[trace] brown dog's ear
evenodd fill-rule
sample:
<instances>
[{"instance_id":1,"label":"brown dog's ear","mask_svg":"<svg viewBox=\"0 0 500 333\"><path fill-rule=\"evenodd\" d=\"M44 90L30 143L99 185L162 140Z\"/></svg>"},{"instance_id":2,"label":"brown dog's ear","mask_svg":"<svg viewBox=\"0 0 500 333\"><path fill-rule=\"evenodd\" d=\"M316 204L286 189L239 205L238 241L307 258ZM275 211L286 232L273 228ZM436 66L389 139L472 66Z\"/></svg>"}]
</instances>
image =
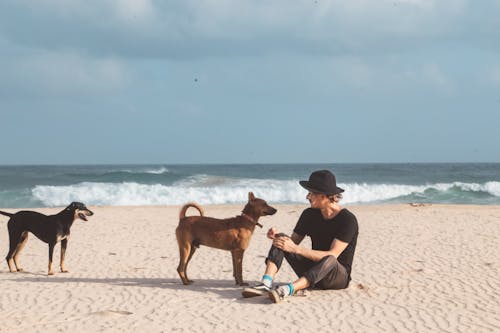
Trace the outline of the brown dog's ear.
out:
<instances>
[{"instance_id":1,"label":"brown dog's ear","mask_svg":"<svg viewBox=\"0 0 500 333\"><path fill-rule=\"evenodd\" d=\"M254 196L253 192L249 192L248 195L248 200L251 201L255 200L255 196Z\"/></svg>"}]
</instances>

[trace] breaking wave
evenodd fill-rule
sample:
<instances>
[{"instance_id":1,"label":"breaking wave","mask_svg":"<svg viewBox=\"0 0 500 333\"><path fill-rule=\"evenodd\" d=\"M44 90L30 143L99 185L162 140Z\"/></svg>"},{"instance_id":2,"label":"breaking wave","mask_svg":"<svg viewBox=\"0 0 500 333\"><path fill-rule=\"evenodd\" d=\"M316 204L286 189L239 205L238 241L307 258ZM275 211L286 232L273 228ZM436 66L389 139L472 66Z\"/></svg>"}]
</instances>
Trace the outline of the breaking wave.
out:
<instances>
[{"instance_id":1,"label":"breaking wave","mask_svg":"<svg viewBox=\"0 0 500 333\"><path fill-rule=\"evenodd\" d=\"M41 202L46 206L63 206L73 201L80 201L90 205L110 205L114 206L135 205L178 205L193 201L203 204L233 204L246 202L249 191L271 203L305 203L306 190L300 187L297 180L236 179L219 176L196 175L181 180L169 185L161 184L145 184L134 182L111 183L107 182L83 182L71 185L60 186L38 185L31 190L32 200ZM346 183L338 185L346 189L342 203L353 204L425 202L436 203L453 203L468 204L485 203L496 204L500 203L500 182L492 181L481 184L457 182L416 185L390 184ZM151 171L164 173L169 171L157 169Z\"/></svg>"}]
</instances>

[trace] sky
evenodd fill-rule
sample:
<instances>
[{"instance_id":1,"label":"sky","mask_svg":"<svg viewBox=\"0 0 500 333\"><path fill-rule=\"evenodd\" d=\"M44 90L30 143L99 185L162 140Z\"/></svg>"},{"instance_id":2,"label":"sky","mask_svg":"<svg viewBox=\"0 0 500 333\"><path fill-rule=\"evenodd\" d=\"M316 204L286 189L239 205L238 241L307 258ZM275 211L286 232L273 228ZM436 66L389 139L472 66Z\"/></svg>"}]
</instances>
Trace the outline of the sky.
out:
<instances>
[{"instance_id":1,"label":"sky","mask_svg":"<svg viewBox=\"0 0 500 333\"><path fill-rule=\"evenodd\" d=\"M135 164L238 163L500 162L500 0L471 1L463 0L272 0L180 0L176 1L158 0L1 0L0 8L0 165L25 164Z\"/></svg>"}]
</instances>

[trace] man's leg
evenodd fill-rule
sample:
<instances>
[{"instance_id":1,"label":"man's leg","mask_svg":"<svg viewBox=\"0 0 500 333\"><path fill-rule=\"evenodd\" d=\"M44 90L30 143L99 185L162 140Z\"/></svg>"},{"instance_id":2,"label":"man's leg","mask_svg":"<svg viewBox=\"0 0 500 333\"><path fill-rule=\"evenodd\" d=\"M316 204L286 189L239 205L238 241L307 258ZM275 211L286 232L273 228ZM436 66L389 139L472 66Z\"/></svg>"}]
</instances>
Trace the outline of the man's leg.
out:
<instances>
[{"instance_id":1,"label":"man's leg","mask_svg":"<svg viewBox=\"0 0 500 333\"><path fill-rule=\"evenodd\" d=\"M318 286L323 289L342 289L347 287L348 281L348 275L346 270L338 261L334 256L326 256L318 262L313 264L309 269L302 274L297 274L301 277L293 282L279 287L270 293L270 297L273 302L278 303L286 297L292 295L299 290L307 288L310 286Z\"/></svg>"},{"instance_id":2,"label":"man's leg","mask_svg":"<svg viewBox=\"0 0 500 333\"><path fill-rule=\"evenodd\" d=\"M273 246L272 246L265 261L266 265L265 273L262 278L260 283L252 287L245 288L242 292L242 296L246 298L267 295L272 288L273 280L275 276L281 267L284 256L285 256L283 251Z\"/></svg>"},{"instance_id":3,"label":"man's leg","mask_svg":"<svg viewBox=\"0 0 500 333\"><path fill-rule=\"evenodd\" d=\"M274 277L281 267L284 257L298 277L300 277L307 271L312 268L316 264L313 261L302 256L292 253L285 252L282 250L273 246L272 246L266 259L266 269L265 274L271 276L274 280Z\"/></svg>"},{"instance_id":4,"label":"man's leg","mask_svg":"<svg viewBox=\"0 0 500 333\"><path fill-rule=\"evenodd\" d=\"M327 256L322 258L319 262L306 272L304 273L304 277L309 281L310 285L319 287L323 289L343 289L347 287L349 280L348 273L344 266L340 264L335 256Z\"/></svg>"},{"instance_id":5,"label":"man's leg","mask_svg":"<svg viewBox=\"0 0 500 333\"><path fill-rule=\"evenodd\" d=\"M284 255L285 258L299 278L292 283L287 284L281 286L274 290L269 293L270 298L276 303L283 299L283 298L287 296L292 295L297 291L309 287L310 283L304 276L304 274L313 268L316 264L315 262L302 256L292 253L285 252Z\"/></svg>"},{"instance_id":6,"label":"man's leg","mask_svg":"<svg viewBox=\"0 0 500 333\"><path fill-rule=\"evenodd\" d=\"M313 261L302 256L293 253L289 253L285 252L284 255L285 258L297 276L299 277L303 276L305 272L311 269L316 263Z\"/></svg>"}]
</instances>

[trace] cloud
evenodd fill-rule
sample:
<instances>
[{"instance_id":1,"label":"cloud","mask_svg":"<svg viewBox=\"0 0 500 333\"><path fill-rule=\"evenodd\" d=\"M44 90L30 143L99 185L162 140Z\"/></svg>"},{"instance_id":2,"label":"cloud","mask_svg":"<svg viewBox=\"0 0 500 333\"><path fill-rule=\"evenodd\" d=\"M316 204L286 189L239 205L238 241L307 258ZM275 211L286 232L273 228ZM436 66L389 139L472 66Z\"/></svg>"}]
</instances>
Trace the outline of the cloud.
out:
<instances>
[{"instance_id":1,"label":"cloud","mask_svg":"<svg viewBox=\"0 0 500 333\"><path fill-rule=\"evenodd\" d=\"M494 84L499 86L500 88L500 65L499 67L493 68L491 71L491 77L490 75L491 80Z\"/></svg>"},{"instance_id":2,"label":"cloud","mask_svg":"<svg viewBox=\"0 0 500 333\"><path fill-rule=\"evenodd\" d=\"M154 19L154 15L155 9L153 4L151 0L114 0L109 2L110 5L116 9L117 16L122 18L126 20L132 17L142 21Z\"/></svg>"},{"instance_id":3,"label":"cloud","mask_svg":"<svg viewBox=\"0 0 500 333\"><path fill-rule=\"evenodd\" d=\"M343 56L331 58L326 69L330 71L332 78L351 89L370 89L371 91L386 92L392 92L405 90L411 87L420 87L426 89L431 86L433 90L450 93L454 90L454 78L450 76L440 63L418 58L416 63L404 56L381 57L365 56Z\"/></svg>"},{"instance_id":4,"label":"cloud","mask_svg":"<svg viewBox=\"0 0 500 333\"><path fill-rule=\"evenodd\" d=\"M0 4L0 33L12 42L42 48L74 49L103 56L183 59L196 57L233 56L271 54L278 52L317 55L334 55L361 52L392 52L407 48L416 49L461 34L468 3L464 0L350 0L310 0L290 1L280 0L270 1L188 0L176 2L167 2L144 0L116 0L86 1L42 0L38 1L18 0L7 2L11 5Z\"/></svg>"},{"instance_id":5,"label":"cloud","mask_svg":"<svg viewBox=\"0 0 500 333\"><path fill-rule=\"evenodd\" d=\"M287 63L286 72L293 71L295 66L312 61L326 66L339 86L344 84L349 88L399 89L414 84L421 86L428 84L440 89L451 89L454 81L447 74L445 59L424 59L426 54L441 50L442 54L447 54L449 45L455 43L473 44L482 37L482 44L497 45L487 41L496 34L474 36L477 20L483 21L489 5L476 6L465 0L331 0L265 1L195 0L175 1L129 0L75 1L55 0L12 0L0 3L0 66L3 75L0 79L3 93L19 91L43 94L104 93L125 88L131 83L151 84L148 71L141 71L139 63L153 59L163 61L163 66L168 66L170 61L182 61L191 65L200 60L218 58L236 68L243 62L263 61ZM489 20L489 25L480 31L494 31L500 24L497 20ZM471 17L469 11L471 4L476 12ZM472 37L462 35L467 29ZM235 58L230 63L227 58Z\"/></svg>"},{"instance_id":6,"label":"cloud","mask_svg":"<svg viewBox=\"0 0 500 333\"><path fill-rule=\"evenodd\" d=\"M342 58L337 58L331 62L330 66L332 70L332 77L336 80L350 86L350 87L359 89L369 87L376 81L378 81L378 74L376 68L359 57L340 57Z\"/></svg>"},{"instance_id":7,"label":"cloud","mask_svg":"<svg viewBox=\"0 0 500 333\"><path fill-rule=\"evenodd\" d=\"M91 58L81 54L70 52L51 51L42 49L28 49L16 47L0 41L0 47L5 47L10 51L0 56L0 70L2 74L0 78L1 95L5 98L19 98L19 94L26 98L33 96L39 96L56 95L60 97L66 95L73 95L104 94L122 89L130 83L131 74L122 61L111 57L101 58Z\"/></svg>"},{"instance_id":8,"label":"cloud","mask_svg":"<svg viewBox=\"0 0 500 333\"><path fill-rule=\"evenodd\" d=\"M424 79L430 83L436 86L445 87L450 87L450 81L446 75L443 72L439 65L438 65L434 63L430 63L432 64L427 64L423 66L422 71Z\"/></svg>"}]
</instances>

